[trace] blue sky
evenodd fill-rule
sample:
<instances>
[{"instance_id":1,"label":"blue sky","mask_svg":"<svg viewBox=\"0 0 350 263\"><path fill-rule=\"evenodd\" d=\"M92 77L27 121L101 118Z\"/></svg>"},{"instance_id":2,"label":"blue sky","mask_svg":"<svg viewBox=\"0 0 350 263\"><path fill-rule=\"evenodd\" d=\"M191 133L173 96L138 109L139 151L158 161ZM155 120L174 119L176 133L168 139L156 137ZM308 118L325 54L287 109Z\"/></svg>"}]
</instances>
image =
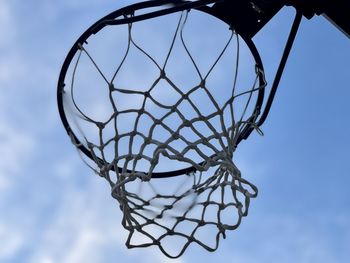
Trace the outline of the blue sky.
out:
<instances>
[{"instance_id":1,"label":"blue sky","mask_svg":"<svg viewBox=\"0 0 350 263\"><path fill-rule=\"evenodd\" d=\"M348 99L350 95L348 80L350 69L350 41L322 17L316 17L309 21L304 19L292 51L271 112L263 127L264 137L255 134L240 144L235 155L235 161L245 177L259 187L259 196L252 201L249 215L238 230L231 233L214 254L192 245L181 259L168 260L156 249L127 250L124 245L126 234L120 224L121 214L106 182L93 174L83 163L72 146L63 128L58 115L56 103L56 84L60 68L67 52L78 36L97 19L118 8L136 1L88 0L38 0L34 1L0 0L0 28L2 36L0 40L0 247L0 262L56 263L105 262L236 262L244 263L261 262L346 262L350 256L350 203L348 196L350 161L350 114ZM292 18L293 10L285 9L262 31L254 39L262 57L269 84L280 57Z\"/></svg>"}]
</instances>

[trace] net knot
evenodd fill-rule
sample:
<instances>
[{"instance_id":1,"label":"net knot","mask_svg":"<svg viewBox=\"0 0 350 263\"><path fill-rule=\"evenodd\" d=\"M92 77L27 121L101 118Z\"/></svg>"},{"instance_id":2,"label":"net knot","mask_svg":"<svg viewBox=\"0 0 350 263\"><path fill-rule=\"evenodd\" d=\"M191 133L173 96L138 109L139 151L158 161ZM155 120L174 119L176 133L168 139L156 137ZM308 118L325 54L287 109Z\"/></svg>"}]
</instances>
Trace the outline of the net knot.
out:
<instances>
[{"instance_id":1,"label":"net knot","mask_svg":"<svg viewBox=\"0 0 350 263\"><path fill-rule=\"evenodd\" d=\"M158 119L155 119L154 121L154 125L161 125L162 123L162 121Z\"/></svg>"},{"instance_id":2,"label":"net knot","mask_svg":"<svg viewBox=\"0 0 350 263\"><path fill-rule=\"evenodd\" d=\"M192 121L186 120L183 121L183 126L186 127L191 127L192 123L190 122Z\"/></svg>"},{"instance_id":3,"label":"net knot","mask_svg":"<svg viewBox=\"0 0 350 263\"><path fill-rule=\"evenodd\" d=\"M174 132L172 135L172 137L175 141L176 140L180 139L180 136L178 132Z\"/></svg>"},{"instance_id":4,"label":"net knot","mask_svg":"<svg viewBox=\"0 0 350 263\"><path fill-rule=\"evenodd\" d=\"M87 146L90 150L94 150L92 149L96 147L95 146L93 143L89 142L87 142Z\"/></svg>"},{"instance_id":5,"label":"net knot","mask_svg":"<svg viewBox=\"0 0 350 263\"><path fill-rule=\"evenodd\" d=\"M190 243L191 241L191 243L196 241L197 240L193 237L195 236L190 235L192 236L187 237L189 241Z\"/></svg>"},{"instance_id":6,"label":"net knot","mask_svg":"<svg viewBox=\"0 0 350 263\"><path fill-rule=\"evenodd\" d=\"M160 77L161 79L165 79L166 78L166 74L165 70L161 70L160 73Z\"/></svg>"},{"instance_id":7,"label":"net knot","mask_svg":"<svg viewBox=\"0 0 350 263\"><path fill-rule=\"evenodd\" d=\"M110 93L111 92L115 91L115 88L113 83L109 83L108 85Z\"/></svg>"},{"instance_id":8,"label":"net knot","mask_svg":"<svg viewBox=\"0 0 350 263\"><path fill-rule=\"evenodd\" d=\"M220 210L224 210L226 207L226 205L224 204L219 204L219 208Z\"/></svg>"},{"instance_id":9,"label":"net knot","mask_svg":"<svg viewBox=\"0 0 350 263\"><path fill-rule=\"evenodd\" d=\"M132 155L128 155L125 157L125 161L128 162L132 161L134 157Z\"/></svg>"},{"instance_id":10,"label":"net knot","mask_svg":"<svg viewBox=\"0 0 350 263\"><path fill-rule=\"evenodd\" d=\"M135 173L135 177L140 178L143 182L147 182L151 180L151 178L148 174L139 172L137 173Z\"/></svg>"},{"instance_id":11,"label":"net knot","mask_svg":"<svg viewBox=\"0 0 350 263\"><path fill-rule=\"evenodd\" d=\"M206 225L206 222L204 220L200 220L198 223L199 228L200 227Z\"/></svg>"}]
</instances>

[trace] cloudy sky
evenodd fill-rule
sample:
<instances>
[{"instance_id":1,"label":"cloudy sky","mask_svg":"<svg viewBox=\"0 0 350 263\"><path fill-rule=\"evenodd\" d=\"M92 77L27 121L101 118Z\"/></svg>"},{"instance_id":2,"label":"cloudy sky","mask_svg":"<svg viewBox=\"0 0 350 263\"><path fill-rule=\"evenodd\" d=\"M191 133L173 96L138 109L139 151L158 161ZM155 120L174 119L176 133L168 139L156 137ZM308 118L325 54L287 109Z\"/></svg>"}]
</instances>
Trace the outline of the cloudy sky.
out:
<instances>
[{"instance_id":1,"label":"cloudy sky","mask_svg":"<svg viewBox=\"0 0 350 263\"><path fill-rule=\"evenodd\" d=\"M11 0L0 0L0 246L0 262L58 263L103 262L236 262L244 263L263 262L346 262L350 256L350 201L348 197L350 180L350 125L349 110L350 86L348 80L350 69L350 41L322 17L303 21L270 115L263 127L264 138L255 134L239 145L235 159L245 177L259 187L259 197L253 200L249 215L237 231L230 233L215 253L209 253L194 245L179 260L168 260L156 248L128 250L124 246L126 235L120 224L121 215L118 206L110 195L110 187L83 164L70 142L59 119L56 103L56 84L60 68L68 50L80 34L96 20L116 9L136 1L88 0L31 0L27 1ZM294 10L285 9L254 39L262 57L270 82L280 57Z\"/></svg>"}]
</instances>

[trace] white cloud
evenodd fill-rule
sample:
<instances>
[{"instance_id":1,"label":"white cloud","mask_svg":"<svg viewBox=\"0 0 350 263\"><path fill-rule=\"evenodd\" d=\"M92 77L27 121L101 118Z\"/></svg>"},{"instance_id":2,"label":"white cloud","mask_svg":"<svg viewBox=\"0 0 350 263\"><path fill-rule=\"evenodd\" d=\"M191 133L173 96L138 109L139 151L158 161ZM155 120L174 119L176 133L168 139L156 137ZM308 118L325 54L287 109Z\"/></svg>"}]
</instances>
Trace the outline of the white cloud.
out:
<instances>
[{"instance_id":1,"label":"white cloud","mask_svg":"<svg viewBox=\"0 0 350 263\"><path fill-rule=\"evenodd\" d=\"M0 3L0 18L1 32L2 36L0 39L0 48L6 47L13 41L15 37L17 32L16 33L15 19L13 18L13 14L10 6L8 2L3 0Z\"/></svg>"},{"instance_id":2,"label":"white cloud","mask_svg":"<svg viewBox=\"0 0 350 263\"><path fill-rule=\"evenodd\" d=\"M16 230L11 227L8 226L0 223L0 244L1 242L0 251L0 261L8 259L15 255L22 245L24 240L23 236L20 235Z\"/></svg>"},{"instance_id":3,"label":"white cloud","mask_svg":"<svg viewBox=\"0 0 350 263\"><path fill-rule=\"evenodd\" d=\"M106 223L103 219L99 220L97 211L99 210L97 200L102 201L98 196L98 193L94 192L91 185L86 189L76 189L67 186L64 190L64 195L52 217L53 219L42 232L42 236L38 245L33 248L33 254L29 262L50 262L54 263L59 262L98 262L96 259L98 249L101 243L111 241L109 232L104 227ZM101 182L93 180L97 183Z\"/></svg>"},{"instance_id":4,"label":"white cloud","mask_svg":"<svg viewBox=\"0 0 350 263\"><path fill-rule=\"evenodd\" d=\"M29 262L42 263L54 263L63 262L68 263L91 262L102 262L106 253L111 253L111 251L118 251L120 258L129 254L124 244L128 233L121 227L121 215L117 203L109 194L110 189L108 185L91 174L84 174L91 177L78 186L68 185L63 191L63 195L56 210L52 216L53 220L43 228L38 242L33 249ZM74 167L69 168L69 163L66 163L62 171L58 171L64 178L74 170ZM163 262L157 259L157 254L154 256L145 250L148 258L153 258L152 262ZM129 256L139 252L133 250Z\"/></svg>"},{"instance_id":5,"label":"white cloud","mask_svg":"<svg viewBox=\"0 0 350 263\"><path fill-rule=\"evenodd\" d=\"M87 168L81 168L75 161L69 160L63 161L63 166L61 170L56 164L54 171L59 177L65 181L65 185L55 211L51 214L52 221L40 228L40 233L32 233L33 236L38 236L38 241L32 249L28 262L35 263L78 263L113 262L117 261L124 262L133 262L132 259L136 257L142 258L141 262L164 263L168 262L183 263L181 259L169 261L157 248L137 249L128 250L125 245L128 232L122 227L121 223L122 215L119 210L117 201L112 198L109 193L110 189L108 183L96 176ZM76 184L76 178L70 178L75 181L71 185L69 177L76 177L80 168L80 176L85 176L81 180L81 184Z\"/></svg>"},{"instance_id":6,"label":"white cloud","mask_svg":"<svg viewBox=\"0 0 350 263\"><path fill-rule=\"evenodd\" d=\"M34 139L29 133L23 132L11 126L5 122L0 124L0 190L10 187L11 183L14 179L13 175L18 174L21 170L26 161L30 158L30 154L33 150L35 143Z\"/></svg>"},{"instance_id":7,"label":"white cloud","mask_svg":"<svg viewBox=\"0 0 350 263\"><path fill-rule=\"evenodd\" d=\"M0 97L4 97L4 90L6 91L10 91L10 87L12 89L17 89L17 95L19 89L20 91L20 87L14 84L18 84L19 77L21 76L24 69L23 65L23 61L18 55L13 53L10 48L6 54L1 54L0 67L0 80L1 86L0 88L2 93Z\"/></svg>"},{"instance_id":8,"label":"white cloud","mask_svg":"<svg viewBox=\"0 0 350 263\"><path fill-rule=\"evenodd\" d=\"M69 155L69 156L63 158L54 163L52 169L53 167L54 174L60 178L69 180L70 178L75 177L76 173L78 173L77 166L78 166L77 162L78 158L75 158L76 156ZM74 147L71 147L72 153L72 154L76 153L74 151Z\"/></svg>"}]
</instances>

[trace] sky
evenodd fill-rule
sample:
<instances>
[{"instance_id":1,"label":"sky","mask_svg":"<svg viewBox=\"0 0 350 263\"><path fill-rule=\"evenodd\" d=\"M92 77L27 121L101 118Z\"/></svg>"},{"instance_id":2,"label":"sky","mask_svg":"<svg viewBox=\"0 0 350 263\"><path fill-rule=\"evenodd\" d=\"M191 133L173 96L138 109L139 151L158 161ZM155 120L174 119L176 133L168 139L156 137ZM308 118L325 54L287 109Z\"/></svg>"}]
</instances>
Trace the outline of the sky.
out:
<instances>
[{"instance_id":1,"label":"sky","mask_svg":"<svg viewBox=\"0 0 350 263\"><path fill-rule=\"evenodd\" d=\"M256 133L240 144L235 155L235 161L245 178L259 187L259 196L252 201L249 214L238 230L231 232L216 252L210 253L194 245L189 247L184 256L176 260L167 259L155 248L128 250L124 245L127 234L120 225L121 215L117 204L110 194L110 188L106 181L95 175L82 161L69 140L59 118L56 101L56 86L60 68L69 49L82 32L98 19L114 10L137 1L87 0L33 0L29 1L9 0L0 0L0 142L0 262L58 263L101 262L236 262L244 263L263 262L346 262L350 256L350 202L348 197L350 178L350 123L348 101L350 94L348 81L350 54L350 40L322 17L316 17L311 20L304 19L298 34L271 111L262 129L264 133L263 138ZM282 52L294 11L287 8L280 13L253 39L261 55L266 71L267 80L270 84Z\"/></svg>"}]
</instances>

